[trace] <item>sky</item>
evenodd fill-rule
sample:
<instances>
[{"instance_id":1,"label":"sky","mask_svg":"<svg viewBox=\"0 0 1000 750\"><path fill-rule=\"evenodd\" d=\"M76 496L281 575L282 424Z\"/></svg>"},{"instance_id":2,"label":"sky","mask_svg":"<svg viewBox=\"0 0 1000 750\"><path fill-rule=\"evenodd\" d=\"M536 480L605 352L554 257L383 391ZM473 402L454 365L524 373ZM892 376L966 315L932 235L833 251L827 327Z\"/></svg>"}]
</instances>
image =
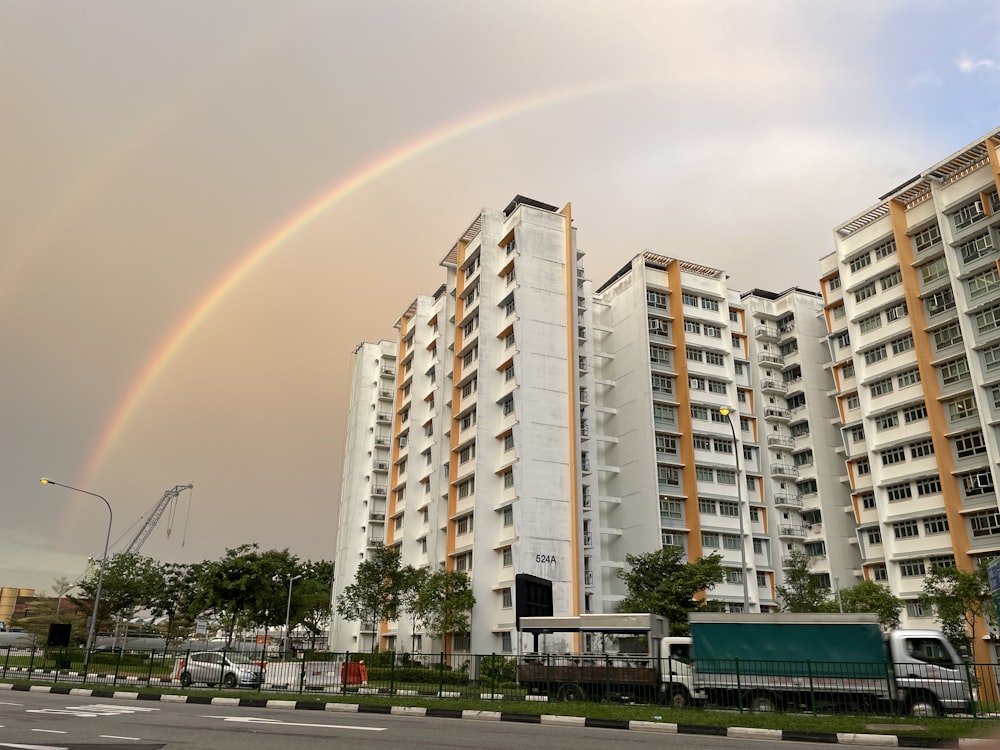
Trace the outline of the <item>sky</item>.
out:
<instances>
[{"instance_id":1,"label":"sky","mask_svg":"<svg viewBox=\"0 0 1000 750\"><path fill-rule=\"evenodd\" d=\"M0 4L0 516L0 585L51 591L55 577L78 578L102 552L110 519L100 499L38 481L41 476L103 496L113 508L111 551L122 551L164 491L187 483L171 524L162 519L140 552L164 561L198 562L249 542L314 560L334 558L352 352L359 342L395 337L394 324L417 294L431 294L446 279L440 261L483 207L501 209L518 193L558 206L571 203L587 273L598 285L644 249L727 270L736 289L818 288L819 259L833 250L833 227L875 205L880 196L1000 125L1000 6L993 0L861 0L822 4L797 0L607 0L360 0L353 2L289 0L93 0L83 3L6 0Z\"/></svg>"}]
</instances>

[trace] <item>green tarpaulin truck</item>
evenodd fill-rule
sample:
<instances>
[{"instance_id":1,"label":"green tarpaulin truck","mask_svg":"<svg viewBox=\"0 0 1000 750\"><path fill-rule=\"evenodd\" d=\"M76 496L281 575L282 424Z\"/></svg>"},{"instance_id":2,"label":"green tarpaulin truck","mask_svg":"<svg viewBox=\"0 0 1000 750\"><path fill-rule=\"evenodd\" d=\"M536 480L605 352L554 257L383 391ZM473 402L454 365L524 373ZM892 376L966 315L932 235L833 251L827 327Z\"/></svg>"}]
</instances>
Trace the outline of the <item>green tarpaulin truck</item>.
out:
<instances>
[{"instance_id":1,"label":"green tarpaulin truck","mask_svg":"<svg viewBox=\"0 0 1000 750\"><path fill-rule=\"evenodd\" d=\"M972 699L970 671L941 632L930 630L896 630L884 635L874 614L723 614L693 613L690 618L693 663L685 679L692 694L704 694L709 703L759 710L794 709L821 710L892 710L924 715L969 711Z\"/></svg>"}]
</instances>

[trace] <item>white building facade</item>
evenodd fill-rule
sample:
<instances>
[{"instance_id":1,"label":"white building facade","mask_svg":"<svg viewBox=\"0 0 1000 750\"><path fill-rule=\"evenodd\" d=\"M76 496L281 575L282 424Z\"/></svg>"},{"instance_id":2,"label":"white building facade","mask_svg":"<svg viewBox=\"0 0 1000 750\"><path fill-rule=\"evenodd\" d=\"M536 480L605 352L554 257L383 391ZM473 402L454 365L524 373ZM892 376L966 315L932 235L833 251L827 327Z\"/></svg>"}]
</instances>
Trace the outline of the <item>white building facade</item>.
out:
<instances>
[{"instance_id":1,"label":"white building facade","mask_svg":"<svg viewBox=\"0 0 1000 750\"><path fill-rule=\"evenodd\" d=\"M980 560L1000 553L1000 514L997 503L1000 408L1000 272L997 249L1000 238L1000 129L938 163L835 230L836 251L822 259L822 287L844 452L865 579L883 582L907 602L906 625L930 626L934 619L917 602L926 574L934 564L970 570Z\"/></svg>"}]
</instances>

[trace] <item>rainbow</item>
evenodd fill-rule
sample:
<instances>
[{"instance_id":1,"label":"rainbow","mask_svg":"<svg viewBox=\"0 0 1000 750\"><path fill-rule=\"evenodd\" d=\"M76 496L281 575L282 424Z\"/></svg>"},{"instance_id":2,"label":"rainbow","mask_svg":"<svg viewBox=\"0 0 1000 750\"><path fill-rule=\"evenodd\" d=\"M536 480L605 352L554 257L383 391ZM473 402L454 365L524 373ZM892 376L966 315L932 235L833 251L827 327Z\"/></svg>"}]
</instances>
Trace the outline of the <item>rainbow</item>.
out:
<instances>
[{"instance_id":1,"label":"rainbow","mask_svg":"<svg viewBox=\"0 0 1000 750\"><path fill-rule=\"evenodd\" d=\"M623 87L621 82L601 81L584 86L546 93L510 102L479 112L426 134L383 155L332 186L300 209L254 246L223 274L162 341L134 379L105 426L85 466L82 481L85 486L89 486L113 449L134 414L174 356L233 290L272 254L338 202L401 165L452 140L508 119L550 106Z\"/></svg>"}]
</instances>

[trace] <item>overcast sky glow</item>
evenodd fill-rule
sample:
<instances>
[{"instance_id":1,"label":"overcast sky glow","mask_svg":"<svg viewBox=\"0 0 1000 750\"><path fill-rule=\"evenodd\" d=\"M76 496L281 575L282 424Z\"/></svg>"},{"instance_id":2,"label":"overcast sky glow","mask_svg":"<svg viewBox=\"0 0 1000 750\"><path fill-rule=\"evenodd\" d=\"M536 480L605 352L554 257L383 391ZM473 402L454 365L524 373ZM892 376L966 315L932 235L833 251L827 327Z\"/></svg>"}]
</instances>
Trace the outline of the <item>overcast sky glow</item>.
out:
<instances>
[{"instance_id":1,"label":"overcast sky glow","mask_svg":"<svg viewBox=\"0 0 1000 750\"><path fill-rule=\"evenodd\" d=\"M358 342L393 336L393 324L417 294L430 293L445 279L438 263L482 206L501 208L518 192L558 206L571 201L587 272L598 284L643 248L728 270L735 288L816 287L819 258L832 250L832 226L867 209L879 196L1000 124L1000 7L992 0L887 0L832 3L640 0L514 0L500 4L462 0L266 1L248 0L52 3L13 0L0 6L0 97L6 104L0 133L0 335L4 392L0 405L0 585L49 589L55 576L77 577L103 548L107 512L97 499L37 482L42 475L104 495L116 509L111 548L173 485L191 483L169 539L163 521L142 551L161 560L199 561L251 540L313 559L333 559L351 353Z\"/></svg>"}]
</instances>

